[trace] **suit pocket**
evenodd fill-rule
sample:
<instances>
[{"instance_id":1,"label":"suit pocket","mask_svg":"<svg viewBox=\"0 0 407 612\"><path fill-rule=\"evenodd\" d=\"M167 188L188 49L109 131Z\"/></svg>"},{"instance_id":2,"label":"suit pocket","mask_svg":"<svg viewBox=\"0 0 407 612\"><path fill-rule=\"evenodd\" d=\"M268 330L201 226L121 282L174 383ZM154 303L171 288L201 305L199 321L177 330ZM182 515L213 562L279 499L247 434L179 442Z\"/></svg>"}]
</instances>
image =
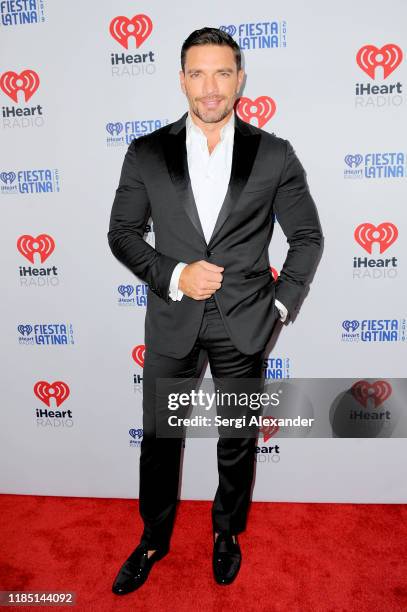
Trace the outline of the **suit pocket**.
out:
<instances>
[{"instance_id":1,"label":"suit pocket","mask_svg":"<svg viewBox=\"0 0 407 612\"><path fill-rule=\"evenodd\" d=\"M260 271L247 273L244 276L245 279L257 278L269 274L271 275L271 271L269 267Z\"/></svg>"}]
</instances>

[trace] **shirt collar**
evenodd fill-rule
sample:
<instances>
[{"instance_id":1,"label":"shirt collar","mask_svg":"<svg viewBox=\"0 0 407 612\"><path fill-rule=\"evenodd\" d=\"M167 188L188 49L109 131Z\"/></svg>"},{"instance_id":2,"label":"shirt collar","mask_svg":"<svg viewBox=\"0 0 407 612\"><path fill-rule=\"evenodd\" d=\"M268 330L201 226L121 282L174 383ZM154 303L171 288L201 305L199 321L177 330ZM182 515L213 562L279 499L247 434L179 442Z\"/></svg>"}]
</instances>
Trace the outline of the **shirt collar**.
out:
<instances>
[{"instance_id":1,"label":"shirt collar","mask_svg":"<svg viewBox=\"0 0 407 612\"><path fill-rule=\"evenodd\" d=\"M206 136L199 126L193 121L189 111L186 120L186 137L189 142L192 137L198 137L205 140L204 141L206 145L207 140ZM222 128L220 132L220 140L223 141L226 136L234 133L235 123L235 113L233 112L229 120Z\"/></svg>"}]
</instances>

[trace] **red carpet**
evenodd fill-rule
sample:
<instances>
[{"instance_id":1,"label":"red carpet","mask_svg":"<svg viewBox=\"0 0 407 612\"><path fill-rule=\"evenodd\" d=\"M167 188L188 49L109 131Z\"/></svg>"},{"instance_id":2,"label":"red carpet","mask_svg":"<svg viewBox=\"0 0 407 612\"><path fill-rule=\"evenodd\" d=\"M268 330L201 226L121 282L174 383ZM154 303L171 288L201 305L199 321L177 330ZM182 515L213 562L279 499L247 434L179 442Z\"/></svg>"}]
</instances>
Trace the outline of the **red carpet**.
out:
<instances>
[{"instance_id":1,"label":"red carpet","mask_svg":"<svg viewBox=\"0 0 407 612\"><path fill-rule=\"evenodd\" d=\"M111 584L121 564L137 544L141 529L136 500L128 500L5 495L0 497L2 521L0 590L57 591L76 591L77 606L58 608L88 611L123 610L201 611L335 612L407 611L407 505L308 504L304 503L252 503L247 531L239 537L243 558L242 568L235 582L225 588L214 583L211 572L211 530L209 502L180 502L170 554L155 565L146 584L134 593L120 597L111 594ZM41 610L45 607L25 606L24 610Z\"/></svg>"}]
</instances>

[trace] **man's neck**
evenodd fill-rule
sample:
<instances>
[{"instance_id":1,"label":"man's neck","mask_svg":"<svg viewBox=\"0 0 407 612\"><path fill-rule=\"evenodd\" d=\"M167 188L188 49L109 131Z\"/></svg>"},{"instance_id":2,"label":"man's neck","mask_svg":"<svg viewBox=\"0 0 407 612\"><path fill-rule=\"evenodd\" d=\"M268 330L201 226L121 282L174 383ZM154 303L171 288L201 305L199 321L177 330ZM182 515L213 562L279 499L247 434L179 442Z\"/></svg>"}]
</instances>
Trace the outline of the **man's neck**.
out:
<instances>
[{"instance_id":1,"label":"man's neck","mask_svg":"<svg viewBox=\"0 0 407 612\"><path fill-rule=\"evenodd\" d=\"M203 121L190 109L189 111L190 117L194 124L202 130L206 137L209 143L215 143L219 142L220 138L220 133L222 129L228 122L230 120L233 113L233 108L231 111L225 118L218 122L211 123L207 123Z\"/></svg>"}]
</instances>

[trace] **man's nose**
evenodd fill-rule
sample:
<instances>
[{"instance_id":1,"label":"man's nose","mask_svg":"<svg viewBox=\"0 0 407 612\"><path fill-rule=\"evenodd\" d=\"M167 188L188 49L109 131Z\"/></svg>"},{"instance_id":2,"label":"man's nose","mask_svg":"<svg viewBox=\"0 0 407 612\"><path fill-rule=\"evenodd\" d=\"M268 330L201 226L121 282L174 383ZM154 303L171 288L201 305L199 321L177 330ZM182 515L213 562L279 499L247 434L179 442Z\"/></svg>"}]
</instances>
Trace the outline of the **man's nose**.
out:
<instances>
[{"instance_id":1,"label":"man's nose","mask_svg":"<svg viewBox=\"0 0 407 612\"><path fill-rule=\"evenodd\" d=\"M217 84L216 80L214 76L206 76L204 80L203 89L204 96L205 95L217 94L218 92Z\"/></svg>"}]
</instances>

